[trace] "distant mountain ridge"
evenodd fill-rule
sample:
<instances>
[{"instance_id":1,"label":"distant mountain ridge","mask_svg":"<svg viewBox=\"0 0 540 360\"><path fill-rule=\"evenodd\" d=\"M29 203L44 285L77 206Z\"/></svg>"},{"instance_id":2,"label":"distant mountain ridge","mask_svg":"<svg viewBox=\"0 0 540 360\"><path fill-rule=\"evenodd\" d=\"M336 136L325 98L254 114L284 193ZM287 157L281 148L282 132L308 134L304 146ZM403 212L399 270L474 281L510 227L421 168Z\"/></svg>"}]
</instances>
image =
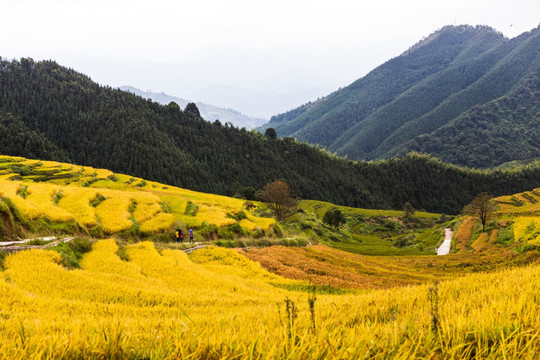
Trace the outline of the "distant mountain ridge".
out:
<instances>
[{"instance_id":1,"label":"distant mountain ridge","mask_svg":"<svg viewBox=\"0 0 540 360\"><path fill-rule=\"evenodd\" d=\"M223 108L199 102L195 102L198 108L202 118L211 122L218 120L222 123L230 123L239 128L246 127L246 129L251 130L264 124L267 120L260 118L245 115L236 110ZM163 105L167 105L172 101L177 103L182 108L192 101L184 99L163 93L164 92L159 93L141 90L131 86L121 86L120 90L131 92L144 98L148 98Z\"/></svg>"},{"instance_id":2,"label":"distant mountain ridge","mask_svg":"<svg viewBox=\"0 0 540 360\"><path fill-rule=\"evenodd\" d=\"M274 117L263 127L274 127L279 137L291 137L325 147L330 151L354 159L369 160L389 158L415 150L426 151L440 159L460 165L480 167L496 166L506 161L531 159L540 156L539 138L540 118L535 110L540 104L538 97L534 95L538 88L538 82L534 80L540 75L540 27L509 40L489 26L446 26L424 39L399 56L381 65L362 78L322 99ZM521 151L512 151L513 143L490 141L490 134L478 132L478 121L488 118L491 124L505 122L507 127L524 128L518 121L527 118L527 131L522 133ZM523 98L523 89L529 89L527 109L515 105L513 112L480 118L477 106L483 106L484 111L496 111L497 107L486 105L498 99L512 103L519 101L515 94L520 91ZM455 136L450 138L447 130L458 123L469 141L461 141L459 145L465 149L467 156L457 156L453 146ZM475 121L463 122L464 117ZM436 147L436 143L450 145Z\"/></svg>"},{"instance_id":3,"label":"distant mountain ridge","mask_svg":"<svg viewBox=\"0 0 540 360\"><path fill-rule=\"evenodd\" d=\"M189 94L189 97L194 99L224 107L237 109L243 113L268 119L274 115L292 108L313 98L325 95L330 92L323 89L315 88L292 91L277 95L272 95L265 93L241 88L233 86L219 85L213 85Z\"/></svg>"}]
</instances>

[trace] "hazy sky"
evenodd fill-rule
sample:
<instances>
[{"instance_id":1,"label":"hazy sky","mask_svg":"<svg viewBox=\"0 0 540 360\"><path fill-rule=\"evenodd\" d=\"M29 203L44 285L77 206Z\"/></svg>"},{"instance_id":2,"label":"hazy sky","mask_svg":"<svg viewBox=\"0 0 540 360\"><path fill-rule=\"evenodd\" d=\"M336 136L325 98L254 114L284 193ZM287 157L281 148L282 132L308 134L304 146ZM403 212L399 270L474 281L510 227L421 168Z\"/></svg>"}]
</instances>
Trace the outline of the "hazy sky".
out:
<instances>
[{"instance_id":1,"label":"hazy sky","mask_svg":"<svg viewBox=\"0 0 540 360\"><path fill-rule=\"evenodd\" d=\"M422 38L445 25L478 24L491 26L511 38L540 24L540 1L536 0L408 0L353 0L198 0L194 1L150 0L0 0L0 57L9 58L31 57L37 60L50 59L88 75L97 82L113 86L132 85L144 90L163 91L178 96L185 96L209 85L228 85L275 94L310 88L331 90L347 85L390 58L397 56Z\"/></svg>"}]
</instances>

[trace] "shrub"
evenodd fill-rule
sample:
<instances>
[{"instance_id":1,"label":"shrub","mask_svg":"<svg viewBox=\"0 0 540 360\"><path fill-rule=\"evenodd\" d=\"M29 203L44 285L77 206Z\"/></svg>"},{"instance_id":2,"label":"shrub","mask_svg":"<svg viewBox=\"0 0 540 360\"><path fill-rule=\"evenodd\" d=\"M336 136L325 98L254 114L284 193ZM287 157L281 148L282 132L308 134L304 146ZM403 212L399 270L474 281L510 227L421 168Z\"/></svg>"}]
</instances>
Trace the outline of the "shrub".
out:
<instances>
[{"instance_id":1,"label":"shrub","mask_svg":"<svg viewBox=\"0 0 540 360\"><path fill-rule=\"evenodd\" d=\"M64 196L62 191L61 190L57 190L59 191L54 192L52 199L52 202L55 204L53 205L58 205L58 203L63 197Z\"/></svg>"},{"instance_id":2,"label":"shrub","mask_svg":"<svg viewBox=\"0 0 540 360\"><path fill-rule=\"evenodd\" d=\"M195 205L192 201L188 201L184 215L188 216L192 216L194 217L196 216L199 209L197 205Z\"/></svg>"},{"instance_id":3,"label":"shrub","mask_svg":"<svg viewBox=\"0 0 540 360\"><path fill-rule=\"evenodd\" d=\"M226 227L222 227L218 229L218 237L222 239L233 239L240 236L244 236L248 235L248 232L244 229L237 223L234 224Z\"/></svg>"},{"instance_id":4,"label":"shrub","mask_svg":"<svg viewBox=\"0 0 540 360\"><path fill-rule=\"evenodd\" d=\"M90 240L81 238L77 238L69 242L64 242L50 248L51 250L55 250L62 256L61 265L69 269L73 269L80 268L80 261L85 253L90 252L92 247L91 244L92 244Z\"/></svg>"},{"instance_id":5,"label":"shrub","mask_svg":"<svg viewBox=\"0 0 540 360\"><path fill-rule=\"evenodd\" d=\"M90 201L90 205L93 207L96 207L102 202L107 199L104 196L99 193L97 193L95 197Z\"/></svg>"},{"instance_id":6,"label":"shrub","mask_svg":"<svg viewBox=\"0 0 540 360\"><path fill-rule=\"evenodd\" d=\"M273 228L274 234L277 236L281 236L283 235L283 231L281 227L278 223L274 223Z\"/></svg>"},{"instance_id":7,"label":"shrub","mask_svg":"<svg viewBox=\"0 0 540 360\"><path fill-rule=\"evenodd\" d=\"M0 251L0 270L4 270L3 264L5 259L8 255L8 253L3 251Z\"/></svg>"},{"instance_id":8,"label":"shrub","mask_svg":"<svg viewBox=\"0 0 540 360\"><path fill-rule=\"evenodd\" d=\"M198 232L199 236L207 240L217 240L218 238L218 230L217 226L213 224L209 224L205 222L204 221L201 228Z\"/></svg>"},{"instance_id":9,"label":"shrub","mask_svg":"<svg viewBox=\"0 0 540 360\"><path fill-rule=\"evenodd\" d=\"M92 241L88 239L84 238L76 238L69 242L68 241L68 246L73 249L73 251L81 255L91 251L92 249Z\"/></svg>"},{"instance_id":10,"label":"shrub","mask_svg":"<svg viewBox=\"0 0 540 360\"><path fill-rule=\"evenodd\" d=\"M18 188L17 193L17 195L21 196L25 200L28 195L27 188L29 187L26 185L22 185Z\"/></svg>"},{"instance_id":11,"label":"shrub","mask_svg":"<svg viewBox=\"0 0 540 360\"><path fill-rule=\"evenodd\" d=\"M247 217L246 213L242 210L241 210L237 212L232 214L231 213L227 213L226 216L229 218L231 218L237 221L240 221L244 219L247 219Z\"/></svg>"},{"instance_id":12,"label":"shrub","mask_svg":"<svg viewBox=\"0 0 540 360\"><path fill-rule=\"evenodd\" d=\"M101 238L105 237L105 232L101 224L96 225L88 229L88 234L92 237L97 238Z\"/></svg>"},{"instance_id":13,"label":"shrub","mask_svg":"<svg viewBox=\"0 0 540 360\"><path fill-rule=\"evenodd\" d=\"M337 229L340 226L346 222L345 215L338 209L331 209L327 211L326 211L323 217L323 221L332 227Z\"/></svg>"}]
</instances>

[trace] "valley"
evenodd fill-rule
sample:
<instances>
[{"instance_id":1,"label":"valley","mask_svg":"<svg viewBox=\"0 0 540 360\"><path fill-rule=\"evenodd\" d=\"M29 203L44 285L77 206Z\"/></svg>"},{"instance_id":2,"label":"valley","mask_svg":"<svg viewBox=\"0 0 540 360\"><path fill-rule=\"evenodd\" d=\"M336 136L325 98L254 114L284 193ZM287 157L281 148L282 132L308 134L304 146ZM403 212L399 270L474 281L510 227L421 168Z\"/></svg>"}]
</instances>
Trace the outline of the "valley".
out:
<instances>
[{"instance_id":1,"label":"valley","mask_svg":"<svg viewBox=\"0 0 540 360\"><path fill-rule=\"evenodd\" d=\"M537 360L540 346L540 27L510 39L489 26L444 26L349 85L275 117L268 122L233 111L131 88L104 87L84 74L50 60L0 59L0 359L514 359ZM264 97L256 104L239 104L263 113L273 100ZM232 99L244 97L232 87L222 86L219 91Z\"/></svg>"},{"instance_id":2,"label":"valley","mask_svg":"<svg viewBox=\"0 0 540 360\"><path fill-rule=\"evenodd\" d=\"M537 215L540 202L540 189L496 198L497 210L483 233L481 224L468 215L451 216L417 211L359 209L311 200L301 200L294 215L277 221L266 203L197 192L106 170L63 163L4 156L0 158L0 234L3 240L51 235L73 239L44 249L31 249L32 245L46 243L50 239L18 245L29 249L10 254L0 251L0 328L0 358L11 359L38 356L46 358L294 358L319 357L360 358L376 356L396 358L427 357L464 357L533 359L540 348L538 306L540 259L540 222ZM174 242L175 228L194 228L196 244ZM436 250L444 240L446 227L454 230L450 254L437 257ZM325 214L336 209L344 214L344 222L336 228L324 222Z\"/></svg>"}]
</instances>

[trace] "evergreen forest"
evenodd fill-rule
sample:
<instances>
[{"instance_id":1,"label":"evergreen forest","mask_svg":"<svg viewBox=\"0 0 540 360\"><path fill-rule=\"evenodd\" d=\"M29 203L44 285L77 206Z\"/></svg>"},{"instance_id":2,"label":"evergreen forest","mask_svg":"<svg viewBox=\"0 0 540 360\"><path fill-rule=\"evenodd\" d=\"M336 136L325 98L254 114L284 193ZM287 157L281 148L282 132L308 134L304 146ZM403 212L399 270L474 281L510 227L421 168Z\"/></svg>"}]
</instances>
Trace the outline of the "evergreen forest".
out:
<instances>
[{"instance_id":1,"label":"evergreen forest","mask_svg":"<svg viewBox=\"0 0 540 360\"><path fill-rule=\"evenodd\" d=\"M540 27L509 40L489 26L447 26L430 35L400 55L388 61L348 86L314 102L273 117L266 127L274 127L279 137L291 137L324 147L336 154L358 160L378 160L406 154L411 151L421 151L456 165L479 168L491 168L513 160L530 161L540 156L540 99L539 95L540 61Z\"/></svg>"},{"instance_id":2,"label":"evergreen forest","mask_svg":"<svg viewBox=\"0 0 540 360\"><path fill-rule=\"evenodd\" d=\"M507 170L477 171L446 164L432 157L413 153L397 158L375 162L351 161L289 137L282 139L237 127L219 121L209 122L202 120L195 104L188 104L184 110L173 102L165 106L124 91L99 85L83 74L61 66L53 61L36 61L25 58L18 60L0 60L0 154L61 161L103 168L198 191L234 196L239 188L260 190L267 183L279 179L289 184L297 198L322 200L342 205L367 208L395 209L408 202L416 209L449 214L456 214L479 193L486 192L496 196L540 187L540 163Z\"/></svg>"}]
</instances>

